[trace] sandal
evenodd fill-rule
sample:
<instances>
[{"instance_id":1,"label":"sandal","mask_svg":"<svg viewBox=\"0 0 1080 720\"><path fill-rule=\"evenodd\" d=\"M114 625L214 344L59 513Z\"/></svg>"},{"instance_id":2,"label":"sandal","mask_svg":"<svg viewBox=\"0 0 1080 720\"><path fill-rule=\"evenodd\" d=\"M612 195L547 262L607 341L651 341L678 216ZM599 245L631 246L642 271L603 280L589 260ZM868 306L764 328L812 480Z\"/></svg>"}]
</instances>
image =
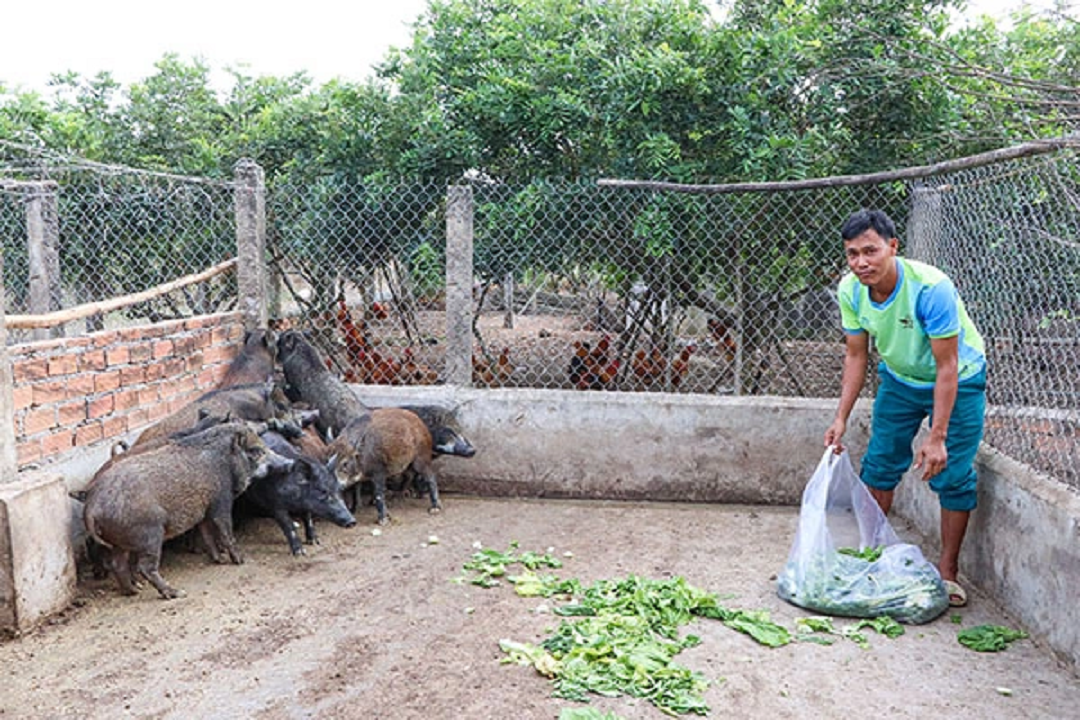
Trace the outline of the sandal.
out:
<instances>
[{"instance_id":1,"label":"sandal","mask_svg":"<svg viewBox=\"0 0 1080 720\"><path fill-rule=\"evenodd\" d=\"M948 595L950 607L964 607L967 603L967 595L964 589L957 582L949 580L944 580L944 586Z\"/></svg>"}]
</instances>

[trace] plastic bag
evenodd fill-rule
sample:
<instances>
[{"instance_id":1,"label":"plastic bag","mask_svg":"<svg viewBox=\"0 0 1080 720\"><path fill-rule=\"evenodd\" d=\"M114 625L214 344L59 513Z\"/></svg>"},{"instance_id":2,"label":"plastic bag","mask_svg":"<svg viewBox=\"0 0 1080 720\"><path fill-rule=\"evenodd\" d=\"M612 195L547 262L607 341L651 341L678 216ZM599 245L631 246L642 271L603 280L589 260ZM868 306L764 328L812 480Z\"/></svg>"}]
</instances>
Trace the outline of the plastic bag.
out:
<instances>
[{"instance_id":1,"label":"plastic bag","mask_svg":"<svg viewBox=\"0 0 1080 720\"><path fill-rule=\"evenodd\" d=\"M876 501L855 472L847 452L838 455L829 447L803 492L797 533L787 562L778 579L778 595L788 602L824 614L863 618L887 616L904 623L919 624L931 621L948 609L948 596L936 566L927 561L918 547L900 541Z\"/></svg>"}]
</instances>

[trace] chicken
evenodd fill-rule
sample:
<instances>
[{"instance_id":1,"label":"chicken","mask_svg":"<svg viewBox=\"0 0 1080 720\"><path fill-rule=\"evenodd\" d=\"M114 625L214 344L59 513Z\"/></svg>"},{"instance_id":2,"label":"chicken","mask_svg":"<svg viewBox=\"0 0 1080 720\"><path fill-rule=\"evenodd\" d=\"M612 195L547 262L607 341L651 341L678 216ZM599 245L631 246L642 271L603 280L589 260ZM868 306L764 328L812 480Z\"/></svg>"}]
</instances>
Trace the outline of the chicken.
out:
<instances>
[{"instance_id":1,"label":"chicken","mask_svg":"<svg viewBox=\"0 0 1080 720\"><path fill-rule=\"evenodd\" d=\"M400 376L401 365L391 356L384 356L373 350L369 350L367 354L368 361L365 369L369 370L370 383L377 384L397 385L402 383Z\"/></svg>"},{"instance_id":2,"label":"chicken","mask_svg":"<svg viewBox=\"0 0 1080 720\"><path fill-rule=\"evenodd\" d=\"M495 373L490 363L481 355L474 354L472 360L472 380L474 384L486 387L494 387L497 381Z\"/></svg>"},{"instance_id":3,"label":"chicken","mask_svg":"<svg viewBox=\"0 0 1080 720\"><path fill-rule=\"evenodd\" d=\"M514 369L510 359L510 347L504 347L497 358L494 369L494 374L500 385L504 384L508 382Z\"/></svg>"},{"instance_id":4,"label":"chicken","mask_svg":"<svg viewBox=\"0 0 1080 720\"><path fill-rule=\"evenodd\" d=\"M631 367L634 374L643 384L650 385L659 378L663 377L667 363L665 358L659 348L654 347L649 351L640 349L634 354Z\"/></svg>"},{"instance_id":5,"label":"chicken","mask_svg":"<svg viewBox=\"0 0 1080 720\"><path fill-rule=\"evenodd\" d=\"M423 385L428 385L435 384L438 380L438 372L431 368L416 361L412 347L405 347L399 376L404 384Z\"/></svg>"},{"instance_id":6,"label":"chicken","mask_svg":"<svg viewBox=\"0 0 1080 720\"><path fill-rule=\"evenodd\" d=\"M581 389L582 378L588 372L588 358L590 357L591 349L589 343L582 341L575 341L571 344L574 349L574 353L571 358L568 370L568 377L572 386Z\"/></svg>"},{"instance_id":7,"label":"chicken","mask_svg":"<svg viewBox=\"0 0 1080 720\"><path fill-rule=\"evenodd\" d=\"M671 369L671 382L673 387L678 387L688 373L690 358L697 349L696 345L692 343L684 347L677 358L672 362Z\"/></svg>"},{"instance_id":8,"label":"chicken","mask_svg":"<svg viewBox=\"0 0 1080 720\"><path fill-rule=\"evenodd\" d=\"M336 315L345 345L347 358L352 365L359 369L368 348L368 343L365 335L366 325L362 318L359 324L354 323L344 300L340 299Z\"/></svg>"},{"instance_id":9,"label":"chicken","mask_svg":"<svg viewBox=\"0 0 1080 720\"><path fill-rule=\"evenodd\" d=\"M370 314L373 319L380 320L386 320L389 316L389 308L385 303L379 302L372 302L370 309Z\"/></svg>"},{"instance_id":10,"label":"chicken","mask_svg":"<svg viewBox=\"0 0 1080 720\"><path fill-rule=\"evenodd\" d=\"M734 336L733 328L724 321L717 318L710 318L707 323L710 334L719 346L723 347L725 356L728 362L734 362L737 347Z\"/></svg>"}]
</instances>

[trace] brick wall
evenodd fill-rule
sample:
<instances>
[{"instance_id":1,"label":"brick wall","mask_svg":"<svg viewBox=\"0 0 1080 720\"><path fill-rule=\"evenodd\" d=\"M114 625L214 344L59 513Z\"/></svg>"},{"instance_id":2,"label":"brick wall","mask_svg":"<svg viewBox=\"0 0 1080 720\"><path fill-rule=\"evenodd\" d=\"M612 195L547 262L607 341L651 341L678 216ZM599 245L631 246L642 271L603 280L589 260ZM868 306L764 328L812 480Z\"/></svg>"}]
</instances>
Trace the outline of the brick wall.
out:
<instances>
[{"instance_id":1,"label":"brick wall","mask_svg":"<svg viewBox=\"0 0 1080 720\"><path fill-rule=\"evenodd\" d=\"M14 345L8 348L12 364L17 461L20 469L40 463L78 447L108 442L155 422L214 386L241 347L244 330L240 313L227 313L94 333L86 336Z\"/></svg>"}]
</instances>

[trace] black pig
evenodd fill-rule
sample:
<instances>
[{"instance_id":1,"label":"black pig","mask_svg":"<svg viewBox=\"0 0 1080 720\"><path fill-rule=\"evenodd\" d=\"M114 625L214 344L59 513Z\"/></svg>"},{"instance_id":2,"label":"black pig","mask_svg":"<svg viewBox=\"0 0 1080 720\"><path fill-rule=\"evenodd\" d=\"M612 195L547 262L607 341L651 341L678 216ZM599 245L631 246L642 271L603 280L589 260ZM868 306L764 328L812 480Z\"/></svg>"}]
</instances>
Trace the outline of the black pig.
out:
<instances>
[{"instance_id":1,"label":"black pig","mask_svg":"<svg viewBox=\"0 0 1080 720\"><path fill-rule=\"evenodd\" d=\"M281 334L278 340L278 358L282 367L288 393L294 401L301 401L320 411L316 424L323 437L328 437L331 430L336 434L352 421L370 413L370 409L362 402L345 383L327 369L318 351L297 331L289 330Z\"/></svg>"},{"instance_id":2,"label":"black pig","mask_svg":"<svg viewBox=\"0 0 1080 720\"><path fill-rule=\"evenodd\" d=\"M215 389L267 382L273 378L275 368L276 342L270 330L256 329L246 333L243 347L238 355L231 362L225 374L217 384Z\"/></svg>"},{"instance_id":3,"label":"black pig","mask_svg":"<svg viewBox=\"0 0 1080 720\"><path fill-rule=\"evenodd\" d=\"M200 418L206 415L227 416L238 420L261 421L277 421L286 414L274 399L274 387L271 381L261 383L236 386L208 392L143 431L133 444L133 448L161 437L184 431L196 426ZM299 427L295 427L295 433L299 435Z\"/></svg>"},{"instance_id":4,"label":"black pig","mask_svg":"<svg viewBox=\"0 0 1080 720\"><path fill-rule=\"evenodd\" d=\"M341 484L334 472L336 459L332 458L325 464L303 453L282 435L269 430L260 436L269 448L278 454L295 462L288 471L274 472L253 481L240 497L238 509L242 511L249 507L258 513L272 517L284 533L293 555L305 554L292 520L293 515L300 516L304 524L306 541L310 544L318 543L313 518L328 519L341 527L353 527L357 522L343 502Z\"/></svg>"},{"instance_id":5,"label":"black pig","mask_svg":"<svg viewBox=\"0 0 1080 720\"><path fill-rule=\"evenodd\" d=\"M159 570L163 542L198 526L210 556L216 562L222 562L220 550L224 549L232 563L243 562L233 536L231 512L234 498L246 489L251 480L291 466L294 462L271 451L251 428L241 422L229 422L171 440L159 447L112 458L87 487L83 517L89 536L110 550L109 566L123 594L136 594L131 568L151 582L165 600L181 595L161 577Z\"/></svg>"}]
</instances>

